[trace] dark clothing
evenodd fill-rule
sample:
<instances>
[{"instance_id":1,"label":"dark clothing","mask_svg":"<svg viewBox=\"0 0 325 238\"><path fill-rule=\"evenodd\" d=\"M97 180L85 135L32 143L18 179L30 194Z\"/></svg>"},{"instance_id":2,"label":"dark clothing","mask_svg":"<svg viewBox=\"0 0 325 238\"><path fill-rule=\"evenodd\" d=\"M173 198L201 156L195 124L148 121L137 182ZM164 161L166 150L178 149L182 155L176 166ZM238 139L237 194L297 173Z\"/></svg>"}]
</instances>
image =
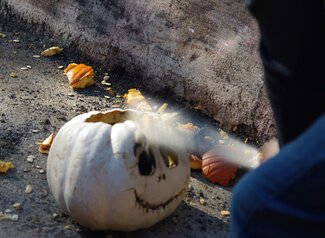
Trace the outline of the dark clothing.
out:
<instances>
[{"instance_id":1,"label":"dark clothing","mask_svg":"<svg viewBox=\"0 0 325 238\"><path fill-rule=\"evenodd\" d=\"M258 21L261 33L260 52L265 72L265 79L266 87L274 113L275 121L278 128L280 146L294 139L316 120L325 110L325 88L324 47L325 43L324 34L325 27L324 20L324 4L323 0L251 0L247 2L248 8Z\"/></svg>"},{"instance_id":2,"label":"dark clothing","mask_svg":"<svg viewBox=\"0 0 325 238\"><path fill-rule=\"evenodd\" d=\"M325 237L325 120L324 33L324 0L250 0L248 4L248 8L258 21L261 33L260 52L265 72L265 82L276 122L281 149L277 155L243 177L234 189L231 205L231 226L230 237L287 237Z\"/></svg>"},{"instance_id":3,"label":"dark clothing","mask_svg":"<svg viewBox=\"0 0 325 238\"><path fill-rule=\"evenodd\" d=\"M320 238L325 237L325 114L313 126L297 139L283 147L280 153L243 177L236 186L232 196L231 211L231 228L230 237L235 238L239 237L244 238L264 237L277 238Z\"/></svg>"}]
</instances>

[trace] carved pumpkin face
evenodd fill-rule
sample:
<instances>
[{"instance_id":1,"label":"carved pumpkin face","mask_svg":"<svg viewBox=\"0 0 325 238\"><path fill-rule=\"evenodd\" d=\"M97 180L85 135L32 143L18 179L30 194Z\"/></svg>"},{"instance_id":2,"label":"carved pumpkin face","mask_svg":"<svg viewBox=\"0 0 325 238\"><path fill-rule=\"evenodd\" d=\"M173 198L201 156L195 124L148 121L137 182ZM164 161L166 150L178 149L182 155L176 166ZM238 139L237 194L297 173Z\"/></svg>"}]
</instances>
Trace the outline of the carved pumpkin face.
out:
<instances>
[{"instance_id":1,"label":"carved pumpkin face","mask_svg":"<svg viewBox=\"0 0 325 238\"><path fill-rule=\"evenodd\" d=\"M152 144L142 131L138 124L129 119L131 114L141 117L142 113L129 110L115 110L106 112L91 112L75 117L61 128L54 140L49 153L47 168L47 178L50 189L59 205L60 209L69 214L80 224L93 229L104 229L128 231L149 227L171 214L178 206L184 197L189 183L190 169L186 151L179 148L175 149L168 146L162 146L156 143ZM158 116L152 114L153 118Z\"/></svg>"}]
</instances>

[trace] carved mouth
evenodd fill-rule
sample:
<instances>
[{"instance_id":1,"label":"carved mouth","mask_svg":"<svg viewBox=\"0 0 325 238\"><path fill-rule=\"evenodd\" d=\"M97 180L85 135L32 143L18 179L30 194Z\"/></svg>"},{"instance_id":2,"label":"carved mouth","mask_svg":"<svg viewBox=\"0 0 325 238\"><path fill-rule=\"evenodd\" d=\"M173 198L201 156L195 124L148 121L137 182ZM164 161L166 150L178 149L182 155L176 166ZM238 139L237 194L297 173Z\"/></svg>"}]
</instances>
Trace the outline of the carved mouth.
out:
<instances>
[{"instance_id":1,"label":"carved mouth","mask_svg":"<svg viewBox=\"0 0 325 238\"><path fill-rule=\"evenodd\" d=\"M186 190L186 188L183 188L181 191L166 201L160 204L151 204L151 203L146 201L138 195L136 189L133 189L136 200L137 205L147 213L150 211L158 211L162 209L163 210L171 203L175 200L177 200Z\"/></svg>"}]
</instances>

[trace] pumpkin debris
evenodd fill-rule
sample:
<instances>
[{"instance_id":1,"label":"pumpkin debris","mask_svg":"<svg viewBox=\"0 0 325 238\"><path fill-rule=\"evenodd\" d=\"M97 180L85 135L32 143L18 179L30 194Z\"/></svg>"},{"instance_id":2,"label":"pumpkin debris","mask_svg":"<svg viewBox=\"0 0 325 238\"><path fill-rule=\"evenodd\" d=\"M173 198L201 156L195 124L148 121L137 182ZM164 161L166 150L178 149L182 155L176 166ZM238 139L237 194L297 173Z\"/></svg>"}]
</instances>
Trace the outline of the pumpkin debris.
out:
<instances>
[{"instance_id":1,"label":"pumpkin debris","mask_svg":"<svg viewBox=\"0 0 325 238\"><path fill-rule=\"evenodd\" d=\"M219 129L219 134L221 137L221 138L225 140L228 139L228 133L224 131L221 129Z\"/></svg>"},{"instance_id":2,"label":"pumpkin debris","mask_svg":"<svg viewBox=\"0 0 325 238\"><path fill-rule=\"evenodd\" d=\"M32 163L34 162L34 160L36 157L32 155L28 155L27 160L26 158L27 162Z\"/></svg>"},{"instance_id":3,"label":"pumpkin debris","mask_svg":"<svg viewBox=\"0 0 325 238\"><path fill-rule=\"evenodd\" d=\"M1 212L0 213L0 221L9 220L13 221L17 221L18 219L18 215L16 214L9 214Z\"/></svg>"},{"instance_id":4,"label":"pumpkin debris","mask_svg":"<svg viewBox=\"0 0 325 238\"><path fill-rule=\"evenodd\" d=\"M11 163L13 162L9 162L1 161L0 159L0 173L5 173L10 169L11 169L15 168L13 164Z\"/></svg>"},{"instance_id":5,"label":"pumpkin debris","mask_svg":"<svg viewBox=\"0 0 325 238\"><path fill-rule=\"evenodd\" d=\"M127 104L132 108L142 111L152 111L152 107L151 107L146 99L138 89L129 89L127 94L126 94L122 97L125 98Z\"/></svg>"},{"instance_id":6,"label":"pumpkin debris","mask_svg":"<svg viewBox=\"0 0 325 238\"><path fill-rule=\"evenodd\" d=\"M111 83L107 82L106 80L102 80L101 83L102 84L107 86L111 86ZM104 76L104 78L105 78L105 77Z\"/></svg>"},{"instance_id":7,"label":"pumpkin debris","mask_svg":"<svg viewBox=\"0 0 325 238\"><path fill-rule=\"evenodd\" d=\"M202 159L197 156L196 156L192 154L189 155L189 160L191 169L197 170L201 170L202 168Z\"/></svg>"},{"instance_id":8,"label":"pumpkin debris","mask_svg":"<svg viewBox=\"0 0 325 238\"><path fill-rule=\"evenodd\" d=\"M27 185L25 189L25 193L30 194L33 190L32 185L28 184L30 185Z\"/></svg>"},{"instance_id":9,"label":"pumpkin debris","mask_svg":"<svg viewBox=\"0 0 325 238\"><path fill-rule=\"evenodd\" d=\"M59 53L64 49L57 46L52 46L54 47L51 47L41 52L41 55L43 56L50 57L48 56L53 56Z\"/></svg>"},{"instance_id":10,"label":"pumpkin debris","mask_svg":"<svg viewBox=\"0 0 325 238\"><path fill-rule=\"evenodd\" d=\"M186 123L188 124L179 124L178 127L182 129L188 130L189 131L194 132L198 130L198 127L191 123Z\"/></svg>"},{"instance_id":11,"label":"pumpkin debris","mask_svg":"<svg viewBox=\"0 0 325 238\"><path fill-rule=\"evenodd\" d=\"M18 76L17 73L13 72L11 72L10 75L10 77L15 78L19 77Z\"/></svg>"},{"instance_id":12,"label":"pumpkin debris","mask_svg":"<svg viewBox=\"0 0 325 238\"><path fill-rule=\"evenodd\" d=\"M226 210L223 210L219 213L223 216L230 216L230 212Z\"/></svg>"},{"instance_id":13,"label":"pumpkin debris","mask_svg":"<svg viewBox=\"0 0 325 238\"><path fill-rule=\"evenodd\" d=\"M164 104L160 106L160 107L157 111L158 114L160 114L164 113L168 106L167 102L166 104L165 102Z\"/></svg>"},{"instance_id":14,"label":"pumpkin debris","mask_svg":"<svg viewBox=\"0 0 325 238\"><path fill-rule=\"evenodd\" d=\"M205 199L201 197L199 200L200 204L202 205L206 205L206 200Z\"/></svg>"},{"instance_id":15,"label":"pumpkin debris","mask_svg":"<svg viewBox=\"0 0 325 238\"><path fill-rule=\"evenodd\" d=\"M16 202L12 205L13 207L14 208L17 210L21 209L21 203L17 202Z\"/></svg>"},{"instance_id":16,"label":"pumpkin debris","mask_svg":"<svg viewBox=\"0 0 325 238\"><path fill-rule=\"evenodd\" d=\"M44 169L40 169L39 172L41 174L45 174L45 170Z\"/></svg>"},{"instance_id":17,"label":"pumpkin debris","mask_svg":"<svg viewBox=\"0 0 325 238\"><path fill-rule=\"evenodd\" d=\"M84 64L81 64L71 63L64 69L64 73L68 78L69 82L69 86L74 89L83 88L93 85L95 82L93 78L94 76L94 71L92 67Z\"/></svg>"}]
</instances>

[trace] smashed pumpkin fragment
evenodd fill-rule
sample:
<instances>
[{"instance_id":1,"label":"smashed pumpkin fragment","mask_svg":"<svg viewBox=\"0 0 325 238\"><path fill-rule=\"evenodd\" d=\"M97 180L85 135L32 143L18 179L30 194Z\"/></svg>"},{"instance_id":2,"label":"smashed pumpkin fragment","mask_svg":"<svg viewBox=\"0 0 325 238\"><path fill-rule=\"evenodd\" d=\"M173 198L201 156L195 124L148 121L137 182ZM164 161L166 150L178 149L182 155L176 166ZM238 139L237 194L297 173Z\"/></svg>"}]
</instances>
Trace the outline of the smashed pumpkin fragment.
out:
<instances>
[{"instance_id":1,"label":"smashed pumpkin fragment","mask_svg":"<svg viewBox=\"0 0 325 238\"><path fill-rule=\"evenodd\" d=\"M126 94L122 97L125 98L126 102L131 108L136 109L140 111L152 111L152 107L149 104L146 99L138 89L129 89L127 94Z\"/></svg>"},{"instance_id":2,"label":"smashed pumpkin fragment","mask_svg":"<svg viewBox=\"0 0 325 238\"><path fill-rule=\"evenodd\" d=\"M80 64L72 63L68 65L66 69L64 69L64 73L68 78L69 82L69 86L74 89L83 88L93 85L95 82L93 78L94 76L94 72L92 67L84 64Z\"/></svg>"},{"instance_id":3,"label":"smashed pumpkin fragment","mask_svg":"<svg viewBox=\"0 0 325 238\"><path fill-rule=\"evenodd\" d=\"M188 123L184 124L179 124L178 126L179 128L187 130L193 132L197 131L199 128L195 125L192 123Z\"/></svg>"},{"instance_id":4,"label":"smashed pumpkin fragment","mask_svg":"<svg viewBox=\"0 0 325 238\"><path fill-rule=\"evenodd\" d=\"M192 154L189 155L189 160L191 169L197 170L201 170L202 168L202 159L197 156L196 156Z\"/></svg>"},{"instance_id":5,"label":"smashed pumpkin fragment","mask_svg":"<svg viewBox=\"0 0 325 238\"><path fill-rule=\"evenodd\" d=\"M9 162L1 161L0 159L0 173L5 173L10 169L15 168L13 164L11 163L13 162Z\"/></svg>"},{"instance_id":6,"label":"smashed pumpkin fragment","mask_svg":"<svg viewBox=\"0 0 325 238\"><path fill-rule=\"evenodd\" d=\"M57 46L52 46L54 47L51 47L41 52L41 55L43 56L50 57L48 56L53 56L61 52L63 49Z\"/></svg>"},{"instance_id":7,"label":"smashed pumpkin fragment","mask_svg":"<svg viewBox=\"0 0 325 238\"><path fill-rule=\"evenodd\" d=\"M51 133L51 135L41 143L38 144L39 147L38 150L40 153L47 154L49 153L49 150L54 139L55 135L54 133Z\"/></svg>"}]
</instances>

